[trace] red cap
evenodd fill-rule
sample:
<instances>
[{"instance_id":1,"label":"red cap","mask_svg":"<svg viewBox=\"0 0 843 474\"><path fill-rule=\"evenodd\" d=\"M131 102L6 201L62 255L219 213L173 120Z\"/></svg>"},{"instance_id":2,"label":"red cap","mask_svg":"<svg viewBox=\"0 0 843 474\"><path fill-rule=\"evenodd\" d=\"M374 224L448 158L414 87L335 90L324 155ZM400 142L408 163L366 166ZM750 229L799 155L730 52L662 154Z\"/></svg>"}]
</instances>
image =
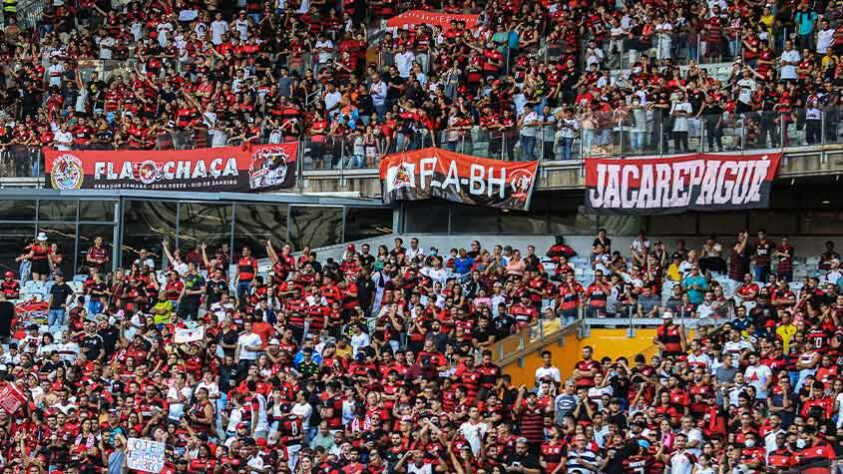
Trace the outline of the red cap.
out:
<instances>
[{"instance_id":1,"label":"red cap","mask_svg":"<svg viewBox=\"0 0 843 474\"><path fill-rule=\"evenodd\" d=\"M13 278L14 277L14 273L12 271L9 271L5 272L5 277L9 278Z\"/></svg>"},{"instance_id":2,"label":"red cap","mask_svg":"<svg viewBox=\"0 0 843 474\"><path fill-rule=\"evenodd\" d=\"M355 251L356 248L354 244L348 244L347 246L347 250L351 251Z\"/></svg>"}]
</instances>

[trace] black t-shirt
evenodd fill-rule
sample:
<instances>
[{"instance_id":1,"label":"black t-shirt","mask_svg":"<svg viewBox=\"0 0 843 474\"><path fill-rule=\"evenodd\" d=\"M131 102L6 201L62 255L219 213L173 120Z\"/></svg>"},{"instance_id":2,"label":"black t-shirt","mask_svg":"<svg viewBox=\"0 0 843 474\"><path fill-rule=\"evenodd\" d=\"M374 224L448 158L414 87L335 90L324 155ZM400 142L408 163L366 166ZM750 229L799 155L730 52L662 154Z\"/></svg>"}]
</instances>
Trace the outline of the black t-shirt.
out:
<instances>
[{"instance_id":1,"label":"black t-shirt","mask_svg":"<svg viewBox=\"0 0 843 474\"><path fill-rule=\"evenodd\" d=\"M497 334L499 340L509 336L515 323L515 319L505 314L501 314L494 318L492 322L495 330Z\"/></svg>"},{"instance_id":2,"label":"black t-shirt","mask_svg":"<svg viewBox=\"0 0 843 474\"><path fill-rule=\"evenodd\" d=\"M478 341L478 343L484 343L490 341L491 337L496 335L494 329L490 327L483 329L477 327L472 330L472 337Z\"/></svg>"},{"instance_id":3,"label":"black t-shirt","mask_svg":"<svg viewBox=\"0 0 843 474\"><path fill-rule=\"evenodd\" d=\"M103 338L98 334L87 335L86 334L80 343L80 347L85 355L87 360L92 361L97 359L104 350L105 346Z\"/></svg>"},{"instance_id":4,"label":"black t-shirt","mask_svg":"<svg viewBox=\"0 0 843 474\"><path fill-rule=\"evenodd\" d=\"M221 300L221 295L228 292L228 285L226 281L222 280L209 280L206 285L206 290L207 296L206 300L209 307L213 304Z\"/></svg>"},{"instance_id":5,"label":"black t-shirt","mask_svg":"<svg viewBox=\"0 0 843 474\"><path fill-rule=\"evenodd\" d=\"M69 296L73 294L73 290L65 283L55 284L51 287L50 292L52 299L50 304L49 309L60 309L67 301Z\"/></svg>"},{"instance_id":6,"label":"black t-shirt","mask_svg":"<svg viewBox=\"0 0 843 474\"><path fill-rule=\"evenodd\" d=\"M14 318L15 312L15 308L14 304L8 301L2 301L0 304L0 337L7 338L11 336L10 330L11 328L11 323Z\"/></svg>"},{"instance_id":7,"label":"black t-shirt","mask_svg":"<svg viewBox=\"0 0 843 474\"><path fill-rule=\"evenodd\" d=\"M521 466L530 469L539 469L540 467L537 457L528 453L529 454L521 455L514 453L507 456L505 465L510 466Z\"/></svg>"},{"instance_id":8,"label":"black t-shirt","mask_svg":"<svg viewBox=\"0 0 843 474\"><path fill-rule=\"evenodd\" d=\"M238 339L239 335L237 331L233 329L230 329L222 334L220 339L221 345L223 344L229 345L236 344ZM233 349L223 348L225 354L228 355L234 356L235 350Z\"/></svg>"},{"instance_id":9,"label":"black t-shirt","mask_svg":"<svg viewBox=\"0 0 843 474\"><path fill-rule=\"evenodd\" d=\"M114 326L109 326L108 328L97 331L101 337L103 341L106 356L110 356L114 351L116 347L117 342L119 338L119 332Z\"/></svg>"}]
</instances>

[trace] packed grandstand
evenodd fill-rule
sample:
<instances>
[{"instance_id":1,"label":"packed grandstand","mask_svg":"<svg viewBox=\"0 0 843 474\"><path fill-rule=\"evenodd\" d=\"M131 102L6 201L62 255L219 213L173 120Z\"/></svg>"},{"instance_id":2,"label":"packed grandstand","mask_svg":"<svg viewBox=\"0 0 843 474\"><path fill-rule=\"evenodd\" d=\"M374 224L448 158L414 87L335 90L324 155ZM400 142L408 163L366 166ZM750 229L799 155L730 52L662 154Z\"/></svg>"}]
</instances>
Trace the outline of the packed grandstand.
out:
<instances>
[{"instance_id":1,"label":"packed grandstand","mask_svg":"<svg viewBox=\"0 0 843 474\"><path fill-rule=\"evenodd\" d=\"M351 243L337 260L269 238L258 248L180 248L165 240L161 256L139 249L137 261L114 265L112 243L99 237L84 253L81 275L62 274L62 251L42 231L24 248L0 285L0 465L5 473L459 473L690 474L827 471L843 453L843 331L843 268L831 241L821 255L800 255L789 241L755 229L726 242L710 237L700 249L637 237L629 248L616 248L603 230L588 251L578 254L562 240L548 250L502 242L488 249L469 237L455 249L434 249L421 238L396 238L392 246ZM618 2L502 0L474 1L254 0L46 1L34 20L16 22L14 0L4 0L0 134L2 175L37 175L44 170L39 150L164 150L304 142L309 167L375 167L384 155L431 146L510 161L566 160L599 154L673 153L837 143L843 69L843 9L839 2L660 1ZM651 356L633 352L612 359L586 346L578 361L557 360L549 349L528 383L515 385L493 350L499 342L544 325L577 330L590 322L617 326L658 319Z\"/></svg>"},{"instance_id":2,"label":"packed grandstand","mask_svg":"<svg viewBox=\"0 0 843 474\"><path fill-rule=\"evenodd\" d=\"M843 271L831 241L823 254L799 259L786 238L774 243L762 230L755 237L742 232L734 243L709 240L701 249L670 248L641 234L628 249L613 248L611 238L601 230L589 255L578 255L562 241L545 251L500 245L484 249L477 240L441 254L418 239L395 239L393 245L348 244L338 261L268 241L262 249L239 248L236 256L202 245L184 254L165 243L165 262L142 252L136 262L112 273L107 242L99 238L85 251L88 274L67 280L55 264L61 257L42 233L19 256L21 275L9 271L0 285L0 334L5 342L0 368L8 383L0 393L1 461L8 472L126 472L129 439L149 439L163 447L161 472L363 473L408 472L640 473L777 472L827 465L839 455L843 380L838 376L843 336L837 331L843 298ZM625 318L661 318L654 340L658 355L605 358L587 346L569 374L561 370L549 350L529 383L516 386L495 362L494 344L540 322L576 326L584 317L625 322ZM692 335L682 323L712 325Z\"/></svg>"}]
</instances>

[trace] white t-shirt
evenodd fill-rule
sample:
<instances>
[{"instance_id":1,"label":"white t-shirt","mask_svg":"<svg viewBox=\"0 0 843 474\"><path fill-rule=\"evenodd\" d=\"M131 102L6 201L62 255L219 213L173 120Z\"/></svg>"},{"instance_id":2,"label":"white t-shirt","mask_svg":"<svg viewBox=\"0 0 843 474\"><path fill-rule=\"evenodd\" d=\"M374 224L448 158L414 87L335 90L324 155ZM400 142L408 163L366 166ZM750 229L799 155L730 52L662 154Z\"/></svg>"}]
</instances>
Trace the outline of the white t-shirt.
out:
<instances>
[{"instance_id":1,"label":"white t-shirt","mask_svg":"<svg viewBox=\"0 0 843 474\"><path fill-rule=\"evenodd\" d=\"M671 470L670 469L671 474L691 474L693 465L688 454L684 451L680 453L676 453L672 455L670 460Z\"/></svg>"},{"instance_id":2,"label":"white t-shirt","mask_svg":"<svg viewBox=\"0 0 843 474\"><path fill-rule=\"evenodd\" d=\"M332 50L334 46L332 41L326 39L325 41L317 41L314 46L315 49L327 49L330 51L319 51L318 62L321 64L323 64L333 57Z\"/></svg>"},{"instance_id":3,"label":"white t-shirt","mask_svg":"<svg viewBox=\"0 0 843 474\"><path fill-rule=\"evenodd\" d=\"M405 79L409 78L413 63L415 59L415 54L411 51L404 51L403 53L399 53L395 55L394 60L395 65L398 70L401 77Z\"/></svg>"},{"instance_id":4,"label":"white t-shirt","mask_svg":"<svg viewBox=\"0 0 843 474\"><path fill-rule=\"evenodd\" d=\"M801 59L800 53L795 49L791 49L791 50L783 52L780 58L781 62L785 62L798 63ZM796 65L788 65L782 64L781 69L781 79L797 79L796 69Z\"/></svg>"},{"instance_id":5,"label":"white t-shirt","mask_svg":"<svg viewBox=\"0 0 843 474\"><path fill-rule=\"evenodd\" d=\"M47 68L49 79L49 85L52 86L60 87L62 82L62 75L65 71L64 65L60 63L56 63L51 65Z\"/></svg>"},{"instance_id":6,"label":"white t-shirt","mask_svg":"<svg viewBox=\"0 0 843 474\"><path fill-rule=\"evenodd\" d=\"M218 45L222 43L221 35L227 33L229 28L227 22L220 20L218 21L213 21L210 26L211 30L211 40L214 45Z\"/></svg>"},{"instance_id":7,"label":"white t-shirt","mask_svg":"<svg viewBox=\"0 0 843 474\"><path fill-rule=\"evenodd\" d=\"M748 383L756 388L757 399L766 399L768 394L765 387L768 386L769 382L772 377L772 373L769 367L760 363L759 365L747 367L744 375Z\"/></svg>"},{"instance_id":8,"label":"white t-shirt","mask_svg":"<svg viewBox=\"0 0 843 474\"><path fill-rule=\"evenodd\" d=\"M690 103L686 101L673 103L671 110L671 114L675 113L684 112L686 115L678 115L674 117L673 132L689 132L689 123L688 118L691 114L693 109Z\"/></svg>"},{"instance_id":9,"label":"white t-shirt","mask_svg":"<svg viewBox=\"0 0 843 474\"><path fill-rule=\"evenodd\" d=\"M539 367L535 372L535 380L539 381L546 377L550 378L557 383L561 382L561 377L560 372L558 368L553 366L548 368L543 367Z\"/></svg>"},{"instance_id":10,"label":"white t-shirt","mask_svg":"<svg viewBox=\"0 0 843 474\"><path fill-rule=\"evenodd\" d=\"M365 332L361 332L352 336L351 340L351 344L353 351L353 355L356 356L359 350L370 345L370 337Z\"/></svg>"},{"instance_id":11,"label":"white t-shirt","mask_svg":"<svg viewBox=\"0 0 843 474\"><path fill-rule=\"evenodd\" d=\"M752 104L752 97L753 93L756 89L756 83L754 79L750 78L741 78L737 83L739 90L738 100L745 104Z\"/></svg>"},{"instance_id":12,"label":"white t-shirt","mask_svg":"<svg viewBox=\"0 0 843 474\"><path fill-rule=\"evenodd\" d=\"M62 132L60 130L54 133L54 138L56 149L64 151L70 150L70 146L73 142L73 134L69 131Z\"/></svg>"},{"instance_id":13,"label":"white t-shirt","mask_svg":"<svg viewBox=\"0 0 843 474\"><path fill-rule=\"evenodd\" d=\"M473 423L470 421L466 421L460 426L459 431L464 437L471 447L473 454L477 455L480 452L482 437L485 436L489 429L487 424L483 422Z\"/></svg>"},{"instance_id":14,"label":"white t-shirt","mask_svg":"<svg viewBox=\"0 0 843 474\"><path fill-rule=\"evenodd\" d=\"M838 410L837 424L836 425L838 429L843 425L843 393L839 393L836 397L835 401L839 407Z\"/></svg>"},{"instance_id":15,"label":"white t-shirt","mask_svg":"<svg viewBox=\"0 0 843 474\"><path fill-rule=\"evenodd\" d=\"M826 30L819 30L817 34L817 43L816 48L817 52L821 54L825 54L828 50L834 43L834 39L833 37L835 30L834 28L830 28Z\"/></svg>"},{"instance_id":16,"label":"white t-shirt","mask_svg":"<svg viewBox=\"0 0 843 474\"><path fill-rule=\"evenodd\" d=\"M237 345L240 350L239 356L240 360L251 360L253 361L257 359L259 351L254 351L247 349L247 346L255 346L260 347L262 344L262 340L259 335L252 333L249 333L238 336Z\"/></svg>"},{"instance_id":17,"label":"white t-shirt","mask_svg":"<svg viewBox=\"0 0 843 474\"><path fill-rule=\"evenodd\" d=\"M169 405L168 418L171 420L179 421L184 414L185 403L175 402L170 402ZM167 398L177 400L179 391L180 391L184 398L189 401L194 391L189 386L185 386L180 390L174 385L168 389Z\"/></svg>"},{"instance_id":18,"label":"white t-shirt","mask_svg":"<svg viewBox=\"0 0 843 474\"><path fill-rule=\"evenodd\" d=\"M300 404L296 403L292 408L290 412L298 416L302 419L302 426L306 429L309 425L310 418L313 412L313 409L311 405L307 403Z\"/></svg>"}]
</instances>

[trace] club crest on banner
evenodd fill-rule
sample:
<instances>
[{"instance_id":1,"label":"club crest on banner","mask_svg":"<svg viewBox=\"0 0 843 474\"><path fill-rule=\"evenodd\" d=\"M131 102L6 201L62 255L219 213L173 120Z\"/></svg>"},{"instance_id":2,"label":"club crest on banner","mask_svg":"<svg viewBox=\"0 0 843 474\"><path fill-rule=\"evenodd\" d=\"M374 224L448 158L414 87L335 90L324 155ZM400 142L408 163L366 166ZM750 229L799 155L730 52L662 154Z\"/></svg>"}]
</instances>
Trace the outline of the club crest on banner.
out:
<instances>
[{"instance_id":1,"label":"club crest on banner","mask_svg":"<svg viewBox=\"0 0 843 474\"><path fill-rule=\"evenodd\" d=\"M51 181L53 189L66 190L73 190L82 188L84 176L83 168L81 159L74 155L70 154L62 154L56 158L53 162L51 170Z\"/></svg>"}]
</instances>

